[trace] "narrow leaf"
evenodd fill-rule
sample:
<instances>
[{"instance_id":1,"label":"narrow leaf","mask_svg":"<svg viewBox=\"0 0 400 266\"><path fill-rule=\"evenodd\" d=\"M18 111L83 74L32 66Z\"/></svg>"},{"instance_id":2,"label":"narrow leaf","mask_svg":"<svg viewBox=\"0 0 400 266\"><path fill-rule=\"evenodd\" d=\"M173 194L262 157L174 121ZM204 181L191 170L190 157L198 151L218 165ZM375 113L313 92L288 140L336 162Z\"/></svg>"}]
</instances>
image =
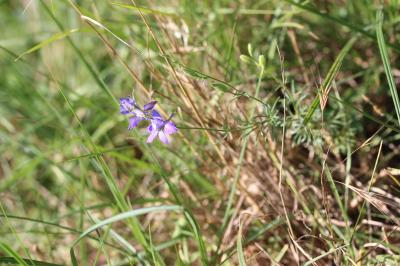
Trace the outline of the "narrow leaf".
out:
<instances>
[{"instance_id":1,"label":"narrow leaf","mask_svg":"<svg viewBox=\"0 0 400 266\"><path fill-rule=\"evenodd\" d=\"M306 266L313 264L317 261L337 251L346 247L347 246L349 245L347 243L346 245L338 246L340 247L333 248L316 257L311 260L308 261L303 265Z\"/></svg>"},{"instance_id":2,"label":"narrow leaf","mask_svg":"<svg viewBox=\"0 0 400 266\"><path fill-rule=\"evenodd\" d=\"M29 266L28 265L25 261L25 260L20 257L18 253L17 253L12 249L7 244L3 243L0 242L0 249L1 251L9 256L10 256L15 259L16 263L17 261L19 265Z\"/></svg>"},{"instance_id":3,"label":"narrow leaf","mask_svg":"<svg viewBox=\"0 0 400 266\"><path fill-rule=\"evenodd\" d=\"M345 56L349 51L352 46L356 40L356 37L351 38L342 49L332 65L329 70L327 75L324 80L319 90L319 93L322 93L327 92L330 87L340 68L343 60ZM317 108L320 102L320 97L318 94L313 101L311 106L310 106L304 119L304 124L307 124L309 122ZM325 95L326 99L327 95Z\"/></svg>"},{"instance_id":4,"label":"narrow leaf","mask_svg":"<svg viewBox=\"0 0 400 266\"><path fill-rule=\"evenodd\" d=\"M24 264L13 257L0 257L0 265L17 265L17 264L21 265L25 265L44 266L62 266L64 265L40 261L27 259L25 258L20 258L27 264Z\"/></svg>"},{"instance_id":5,"label":"narrow leaf","mask_svg":"<svg viewBox=\"0 0 400 266\"><path fill-rule=\"evenodd\" d=\"M72 33L73 33L79 30L80 29L72 29L67 31L58 33L42 41L26 51L19 55L15 60L16 61L20 59L22 57L33 52L42 48L56 41L64 38Z\"/></svg>"},{"instance_id":6,"label":"narrow leaf","mask_svg":"<svg viewBox=\"0 0 400 266\"><path fill-rule=\"evenodd\" d=\"M168 16L172 16L177 17L177 15L173 13L170 13L153 9L131 5L121 3L113 2L111 4L116 6L128 9L139 11L145 14L147 13L150 14L161 15Z\"/></svg>"},{"instance_id":7,"label":"narrow leaf","mask_svg":"<svg viewBox=\"0 0 400 266\"><path fill-rule=\"evenodd\" d=\"M242 227L240 223L239 225L239 231L237 237L237 252L238 256L239 266L246 266L246 263L243 251L242 240Z\"/></svg>"},{"instance_id":8,"label":"narrow leaf","mask_svg":"<svg viewBox=\"0 0 400 266\"><path fill-rule=\"evenodd\" d=\"M121 213L99 222L90 227L81 234L73 243L70 249L71 260L73 265L79 265L74 252L74 248L79 242L81 240L92 232L106 225L119 221L139 216L145 214L154 212L167 211L180 211L184 209L180 206L174 205L162 205L164 206L148 207Z\"/></svg>"},{"instance_id":9,"label":"narrow leaf","mask_svg":"<svg viewBox=\"0 0 400 266\"><path fill-rule=\"evenodd\" d=\"M220 83L212 83L212 87L213 87L223 92L230 92L231 89L226 84Z\"/></svg>"},{"instance_id":10,"label":"narrow leaf","mask_svg":"<svg viewBox=\"0 0 400 266\"><path fill-rule=\"evenodd\" d=\"M358 26L355 25L349 22L349 20L340 18L335 16L333 16L326 12L322 12L318 9L309 4L305 4L299 3L293 0L283 0L301 9L310 13L318 16L324 19L329 20L333 22L342 26L346 27L355 33L359 33L365 36L374 41L376 41L374 35L369 32L362 27ZM398 52L400 52L400 47L392 44L389 44L390 47Z\"/></svg>"},{"instance_id":11,"label":"narrow leaf","mask_svg":"<svg viewBox=\"0 0 400 266\"><path fill-rule=\"evenodd\" d=\"M382 10L378 10L376 20L377 20L376 31L377 39L380 52L384 67L385 72L389 86L389 87L394 104L397 117L400 126L400 103L399 98L395 84L391 69L390 63L386 46L382 30L383 16Z\"/></svg>"},{"instance_id":12,"label":"narrow leaf","mask_svg":"<svg viewBox=\"0 0 400 266\"><path fill-rule=\"evenodd\" d=\"M107 31L108 32L121 42L127 46L134 49L135 48L126 42L121 38L115 34L109 29L103 25L99 22L89 17L83 15L82 14L81 19L89 22L94 25Z\"/></svg>"}]
</instances>

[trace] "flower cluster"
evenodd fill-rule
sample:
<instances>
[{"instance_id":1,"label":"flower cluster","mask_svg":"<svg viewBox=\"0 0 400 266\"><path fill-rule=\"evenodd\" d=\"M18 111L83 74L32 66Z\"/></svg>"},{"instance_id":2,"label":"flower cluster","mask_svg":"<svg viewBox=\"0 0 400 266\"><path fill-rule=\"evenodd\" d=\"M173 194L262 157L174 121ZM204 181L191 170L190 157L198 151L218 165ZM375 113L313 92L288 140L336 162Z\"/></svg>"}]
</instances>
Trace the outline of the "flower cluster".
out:
<instances>
[{"instance_id":1,"label":"flower cluster","mask_svg":"<svg viewBox=\"0 0 400 266\"><path fill-rule=\"evenodd\" d=\"M130 116L128 130L135 128L141 121L146 120L150 121L150 124L147 129L149 133L149 136L146 143L152 143L157 136L163 143L168 144L169 142L168 135L172 134L178 131L176 125L171 121L172 115L167 119L164 120L162 116L154 109L157 102L156 101L152 101L146 104L141 109L140 107L133 98L130 97L120 98L120 112L121 114Z\"/></svg>"}]
</instances>

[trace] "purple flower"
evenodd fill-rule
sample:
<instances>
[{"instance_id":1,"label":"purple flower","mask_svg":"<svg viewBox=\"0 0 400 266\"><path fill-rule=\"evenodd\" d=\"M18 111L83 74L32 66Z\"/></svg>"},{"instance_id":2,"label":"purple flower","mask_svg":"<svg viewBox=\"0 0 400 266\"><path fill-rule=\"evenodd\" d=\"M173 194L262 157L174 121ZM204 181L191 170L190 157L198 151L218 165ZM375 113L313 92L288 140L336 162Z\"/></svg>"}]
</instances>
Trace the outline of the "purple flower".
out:
<instances>
[{"instance_id":1,"label":"purple flower","mask_svg":"<svg viewBox=\"0 0 400 266\"><path fill-rule=\"evenodd\" d=\"M144 111L148 111L153 110L155 106L157 103L157 101L152 101L144 105Z\"/></svg>"},{"instance_id":2,"label":"purple flower","mask_svg":"<svg viewBox=\"0 0 400 266\"><path fill-rule=\"evenodd\" d=\"M151 119L151 112L154 108L157 102L155 101L150 102L144 105L143 109L140 108L134 99L129 97L124 97L126 98L120 98L120 113L124 115L130 115L129 121L128 130L130 130L134 128L143 120L147 120Z\"/></svg>"},{"instance_id":3,"label":"purple flower","mask_svg":"<svg viewBox=\"0 0 400 266\"><path fill-rule=\"evenodd\" d=\"M130 97L126 97L124 98L120 98L120 113L129 116L129 122L128 131L134 128L143 120L150 120L150 124L148 128L148 131L150 134L147 140L147 143L152 143L157 136L163 143L168 144L169 142L168 135L172 134L177 132L178 130L175 124L171 122L172 114L168 119L164 120L162 116L158 112L154 110L155 106L157 103L156 101L152 101L144 105L143 108L144 109L140 108L134 99Z\"/></svg>"},{"instance_id":4,"label":"purple flower","mask_svg":"<svg viewBox=\"0 0 400 266\"><path fill-rule=\"evenodd\" d=\"M151 123L148 128L148 131L150 134L147 140L147 143L152 143L157 136L158 136L161 141L166 144L170 143L169 142L168 135L172 134L177 132L178 130L175 124L169 120L173 117L171 115L167 120L163 120L162 117L157 111L153 110L152 112L152 116Z\"/></svg>"},{"instance_id":5,"label":"purple flower","mask_svg":"<svg viewBox=\"0 0 400 266\"><path fill-rule=\"evenodd\" d=\"M136 104L136 103L132 98L128 97L124 98L120 98L120 113L125 115L130 113L133 109Z\"/></svg>"}]
</instances>

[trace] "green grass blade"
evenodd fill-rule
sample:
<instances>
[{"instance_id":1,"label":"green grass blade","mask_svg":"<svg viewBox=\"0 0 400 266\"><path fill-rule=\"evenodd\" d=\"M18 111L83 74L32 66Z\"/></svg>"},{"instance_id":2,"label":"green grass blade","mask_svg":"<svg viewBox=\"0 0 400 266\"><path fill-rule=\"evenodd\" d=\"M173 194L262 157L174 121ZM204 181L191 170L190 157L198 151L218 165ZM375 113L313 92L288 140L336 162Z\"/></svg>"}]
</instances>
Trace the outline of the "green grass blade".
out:
<instances>
[{"instance_id":1,"label":"green grass blade","mask_svg":"<svg viewBox=\"0 0 400 266\"><path fill-rule=\"evenodd\" d=\"M144 214L165 211L181 211L184 209L180 206L176 205L164 205L162 206L150 207L138 209L118 214L102 221L90 227L81 234L73 243L70 249L71 260L73 265L78 265L78 263L74 251L74 247L85 237L92 232L106 225L111 224L115 222L131 218L139 216Z\"/></svg>"},{"instance_id":2,"label":"green grass blade","mask_svg":"<svg viewBox=\"0 0 400 266\"><path fill-rule=\"evenodd\" d=\"M161 176L175 200L179 205L185 206L184 215L187 221L191 226L200 250L200 254L202 263L202 265L208 265L208 261L207 252L205 246L199 226L195 218L188 207L186 207L178 189L175 184L171 182L167 176L163 174L163 169L160 162L152 148L148 146L144 146L150 157L157 165L159 169L159 172Z\"/></svg>"},{"instance_id":3,"label":"green grass blade","mask_svg":"<svg viewBox=\"0 0 400 266\"><path fill-rule=\"evenodd\" d=\"M110 228L107 229L109 235L117 241L121 246L125 247L125 249L129 251L132 255L137 256L137 250L124 238L119 234L112 229ZM98 223L101 221L94 217L91 217L91 219ZM104 244L107 242L103 241Z\"/></svg>"},{"instance_id":4,"label":"green grass blade","mask_svg":"<svg viewBox=\"0 0 400 266\"><path fill-rule=\"evenodd\" d=\"M232 185L231 186L225 211L221 227L219 233L219 238L217 246L218 252L220 247L223 235L228 224L230 218L235 195L236 191L236 187L239 180L242 165L247 148L248 142L249 142L250 134L247 134L244 138L240 152L239 159L238 163L236 167ZM258 98L259 93L263 76L264 76L264 67L260 71L257 82L255 91L254 98ZM252 119L255 111L255 107L253 107L250 114L249 119Z\"/></svg>"},{"instance_id":5,"label":"green grass blade","mask_svg":"<svg viewBox=\"0 0 400 266\"><path fill-rule=\"evenodd\" d=\"M237 248L237 252L238 256L239 266L246 266L246 263L243 251L242 240L242 227L240 223L239 225L239 229L237 237L237 244L236 242Z\"/></svg>"},{"instance_id":6,"label":"green grass blade","mask_svg":"<svg viewBox=\"0 0 400 266\"><path fill-rule=\"evenodd\" d=\"M24 264L15 258L13 257L0 257L0 265L18 265L16 264L23 265L44 266L62 266L64 265L46 262L35 260L31 260L23 258L21 258L22 261L26 263L27 264Z\"/></svg>"},{"instance_id":7,"label":"green grass blade","mask_svg":"<svg viewBox=\"0 0 400 266\"><path fill-rule=\"evenodd\" d=\"M361 115L369 120L374 122L378 124L395 132L400 133L400 129L396 126L391 123L391 122L395 122L392 120L382 121L370 114L355 106L351 103L330 95L329 98L342 104L349 108L354 110L361 114Z\"/></svg>"},{"instance_id":8,"label":"green grass blade","mask_svg":"<svg viewBox=\"0 0 400 266\"><path fill-rule=\"evenodd\" d=\"M265 233L270 231L284 224L286 224L285 223L284 219L280 218L276 218L276 219L269 223L264 225L253 233L249 233L249 235L247 239L246 237L244 244L245 246L249 244L265 234ZM224 263L230 259L235 253L236 252L235 247L231 247L224 253L229 255L223 260L221 262L219 265L224 265ZM215 262L214 260L212 266Z\"/></svg>"},{"instance_id":9,"label":"green grass blade","mask_svg":"<svg viewBox=\"0 0 400 266\"><path fill-rule=\"evenodd\" d=\"M24 259L20 257L18 253L17 253L10 247L7 244L0 242L0 250L9 256L10 256L15 259L16 263L17 261L19 265L23 265L27 266L28 265Z\"/></svg>"},{"instance_id":10,"label":"green grass blade","mask_svg":"<svg viewBox=\"0 0 400 266\"><path fill-rule=\"evenodd\" d=\"M91 153L95 154L95 162L98 166L104 178L109 189L113 196L120 211L127 212L130 208L129 204L126 201L123 194L119 188L113 175L103 157L99 156L99 151L96 145L93 141L89 133L81 122L73 107L71 103L61 88L62 87L58 87L60 93L66 102L70 111L78 122L80 128L84 135L84 139L88 142L91 149ZM144 247L147 252L151 254L152 247L148 244L146 237L143 231L139 222L135 218L131 218L133 219L128 223L136 240ZM163 264L160 256L157 256L161 264ZM75 263L76 258L72 258L73 263Z\"/></svg>"},{"instance_id":11,"label":"green grass blade","mask_svg":"<svg viewBox=\"0 0 400 266\"><path fill-rule=\"evenodd\" d=\"M169 16L178 17L177 14L161 11L144 7L137 6L131 5L115 2L111 2L112 5L117 6L122 8L134 10L142 12L144 14L151 14L165 16Z\"/></svg>"},{"instance_id":12,"label":"green grass blade","mask_svg":"<svg viewBox=\"0 0 400 266\"><path fill-rule=\"evenodd\" d=\"M33 52L42 48L58 40L62 39L71 34L78 31L80 29L72 29L67 31L58 33L42 41L26 51L19 55L15 60L16 61L20 59L22 57Z\"/></svg>"},{"instance_id":13,"label":"green grass blade","mask_svg":"<svg viewBox=\"0 0 400 266\"><path fill-rule=\"evenodd\" d=\"M344 206L341 198L338 191L333 178L330 171L328 166L325 166L325 173L327 180L332 192L341 212L343 218L347 226L346 225L346 230L348 234L348 237L350 237L349 234L349 218L347 214L346 210Z\"/></svg>"},{"instance_id":14,"label":"green grass blade","mask_svg":"<svg viewBox=\"0 0 400 266\"><path fill-rule=\"evenodd\" d=\"M198 244L202 263L204 266L208 265L208 259L206 250L204 242L202 238L199 227L196 221L191 213L187 210L185 210L185 217L190 224L195 235L195 238Z\"/></svg>"},{"instance_id":15,"label":"green grass blade","mask_svg":"<svg viewBox=\"0 0 400 266\"><path fill-rule=\"evenodd\" d=\"M82 232L76 229L58 224L54 222L52 222L41 220L36 219L28 217L24 217L7 214L8 215L0 214L0 217L7 217L7 219L12 219L19 220L27 222L31 222L37 224L41 224L57 228L68 231L68 232L76 234L82 234ZM107 242L105 242L105 244L112 248L116 249L123 254L128 255L126 251L115 245ZM89 238L96 241L101 241L97 238L92 236L88 236L88 238Z\"/></svg>"},{"instance_id":16,"label":"green grass blade","mask_svg":"<svg viewBox=\"0 0 400 266\"><path fill-rule=\"evenodd\" d=\"M398 120L399 126L400 124L400 104L399 97L397 91L392 73L390 63L386 46L384 38L382 29L383 19L383 15L382 10L381 10L377 12L377 17L376 32L379 49L380 53L383 63L385 72L389 86L391 94L394 104L396 113Z\"/></svg>"},{"instance_id":17,"label":"green grass blade","mask_svg":"<svg viewBox=\"0 0 400 266\"><path fill-rule=\"evenodd\" d=\"M81 15L81 19L88 21L92 24L103 29L108 32L112 35L118 40L127 46L131 48L135 49L134 47L129 44L116 34L108 28L99 22L89 17Z\"/></svg>"},{"instance_id":18,"label":"green grass blade","mask_svg":"<svg viewBox=\"0 0 400 266\"><path fill-rule=\"evenodd\" d=\"M338 55L334 62L330 68L327 75L324 80L319 90L319 93L328 89L331 85L340 68L342 63L345 56L349 51L352 46L356 40L356 37L352 37L346 44L342 49ZM310 121L320 102L320 97L318 94L314 99L311 106L310 106L304 119L304 124L306 124Z\"/></svg>"},{"instance_id":19,"label":"green grass blade","mask_svg":"<svg viewBox=\"0 0 400 266\"><path fill-rule=\"evenodd\" d=\"M28 173L29 173L42 162L46 159L42 156L38 156L19 168L19 169L14 172L11 176L4 178L0 184L0 192L7 191L10 187L14 186L19 183L22 179L27 179L27 175L29 177Z\"/></svg>"},{"instance_id":20,"label":"green grass blade","mask_svg":"<svg viewBox=\"0 0 400 266\"><path fill-rule=\"evenodd\" d=\"M337 251L346 247L347 246L349 245L347 243L346 245L338 246L340 247L333 248L326 252L325 252L322 254L316 257L311 260L308 261L303 265L306 266L313 264L317 261Z\"/></svg>"},{"instance_id":21,"label":"green grass blade","mask_svg":"<svg viewBox=\"0 0 400 266\"><path fill-rule=\"evenodd\" d=\"M69 36L65 36L66 39L72 47L74 51L75 51L79 58L83 63L100 88L104 90L113 100L118 105L118 101L112 93L111 91L105 83L99 76L96 71L94 66L91 65L84 56L83 54L78 47ZM40 2L44 8L46 12L53 20L56 24L59 29L64 32L65 30L63 26L59 20L54 16L52 12L47 5L43 0L40 0Z\"/></svg>"},{"instance_id":22,"label":"green grass blade","mask_svg":"<svg viewBox=\"0 0 400 266\"><path fill-rule=\"evenodd\" d=\"M15 229L14 225L12 224L6 214L5 210L1 201L0 202L0 209L2 216L3 218L4 216L4 221L2 221L3 228L8 227L10 230L12 235L15 237L16 243L18 243L27 258L31 259L31 256L29 251L28 248L26 248L24 243ZM7 254L14 257L14 258L18 259L20 258L18 254L19 253L14 252L14 250L10 248L7 244L0 242L1 245L0 250L2 250Z\"/></svg>"},{"instance_id":23,"label":"green grass blade","mask_svg":"<svg viewBox=\"0 0 400 266\"><path fill-rule=\"evenodd\" d=\"M347 21L328 14L325 12L321 12L317 9L307 4L301 4L296 2L292 0L283 0L299 8L308 12L316 15L322 18L322 19L326 19L346 27L354 32L359 33L365 36L374 41L376 41L376 40L375 36L362 28L350 23ZM400 47L390 44L389 46L398 52L400 52Z\"/></svg>"},{"instance_id":24,"label":"green grass blade","mask_svg":"<svg viewBox=\"0 0 400 266\"><path fill-rule=\"evenodd\" d=\"M359 223L364 215L364 209L366 204L366 200L364 199L358 215L357 219L353 227L353 230L350 239L350 241L351 243L356 233ZM369 182L367 191L369 192L372 185L374 181L375 177L376 171L378 164L382 148L383 141L381 141L380 144L377 156L375 162L371 177L370 181Z\"/></svg>"}]
</instances>

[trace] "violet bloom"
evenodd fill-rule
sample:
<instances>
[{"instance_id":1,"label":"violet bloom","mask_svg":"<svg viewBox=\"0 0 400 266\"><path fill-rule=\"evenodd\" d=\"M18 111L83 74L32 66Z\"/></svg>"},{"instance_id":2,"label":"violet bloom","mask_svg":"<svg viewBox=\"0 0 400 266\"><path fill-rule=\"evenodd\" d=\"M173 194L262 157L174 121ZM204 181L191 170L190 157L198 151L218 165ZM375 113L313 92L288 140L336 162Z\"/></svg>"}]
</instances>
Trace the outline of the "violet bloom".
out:
<instances>
[{"instance_id":1,"label":"violet bloom","mask_svg":"<svg viewBox=\"0 0 400 266\"><path fill-rule=\"evenodd\" d=\"M171 115L167 120L163 120L162 116L156 111L154 109L152 112L152 116L151 123L148 128L148 130L150 134L147 140L147 143L152 143L157 136L158 136L161 141L166 144L170 143L169 142L168 135L172 134L178 131L177 127L174 123L170 121L172 117Z\"/></svg>"},{"instance_id":2,"label":"violet bloom","mask_svg":"<svg viewBox=\"0 0 400 266\"><path fill-rule=\"evenodd\" d=\"M155 101L150 102L144 105L143 109L140 108L134 99L129 97L124 97L126 98L120 98L120 113L124 115L130 115L128 130L130 130L134 128L143 120L147 120L151 119L151 112L154 108L157 102Z\"/></svg>"}]
</instances>

